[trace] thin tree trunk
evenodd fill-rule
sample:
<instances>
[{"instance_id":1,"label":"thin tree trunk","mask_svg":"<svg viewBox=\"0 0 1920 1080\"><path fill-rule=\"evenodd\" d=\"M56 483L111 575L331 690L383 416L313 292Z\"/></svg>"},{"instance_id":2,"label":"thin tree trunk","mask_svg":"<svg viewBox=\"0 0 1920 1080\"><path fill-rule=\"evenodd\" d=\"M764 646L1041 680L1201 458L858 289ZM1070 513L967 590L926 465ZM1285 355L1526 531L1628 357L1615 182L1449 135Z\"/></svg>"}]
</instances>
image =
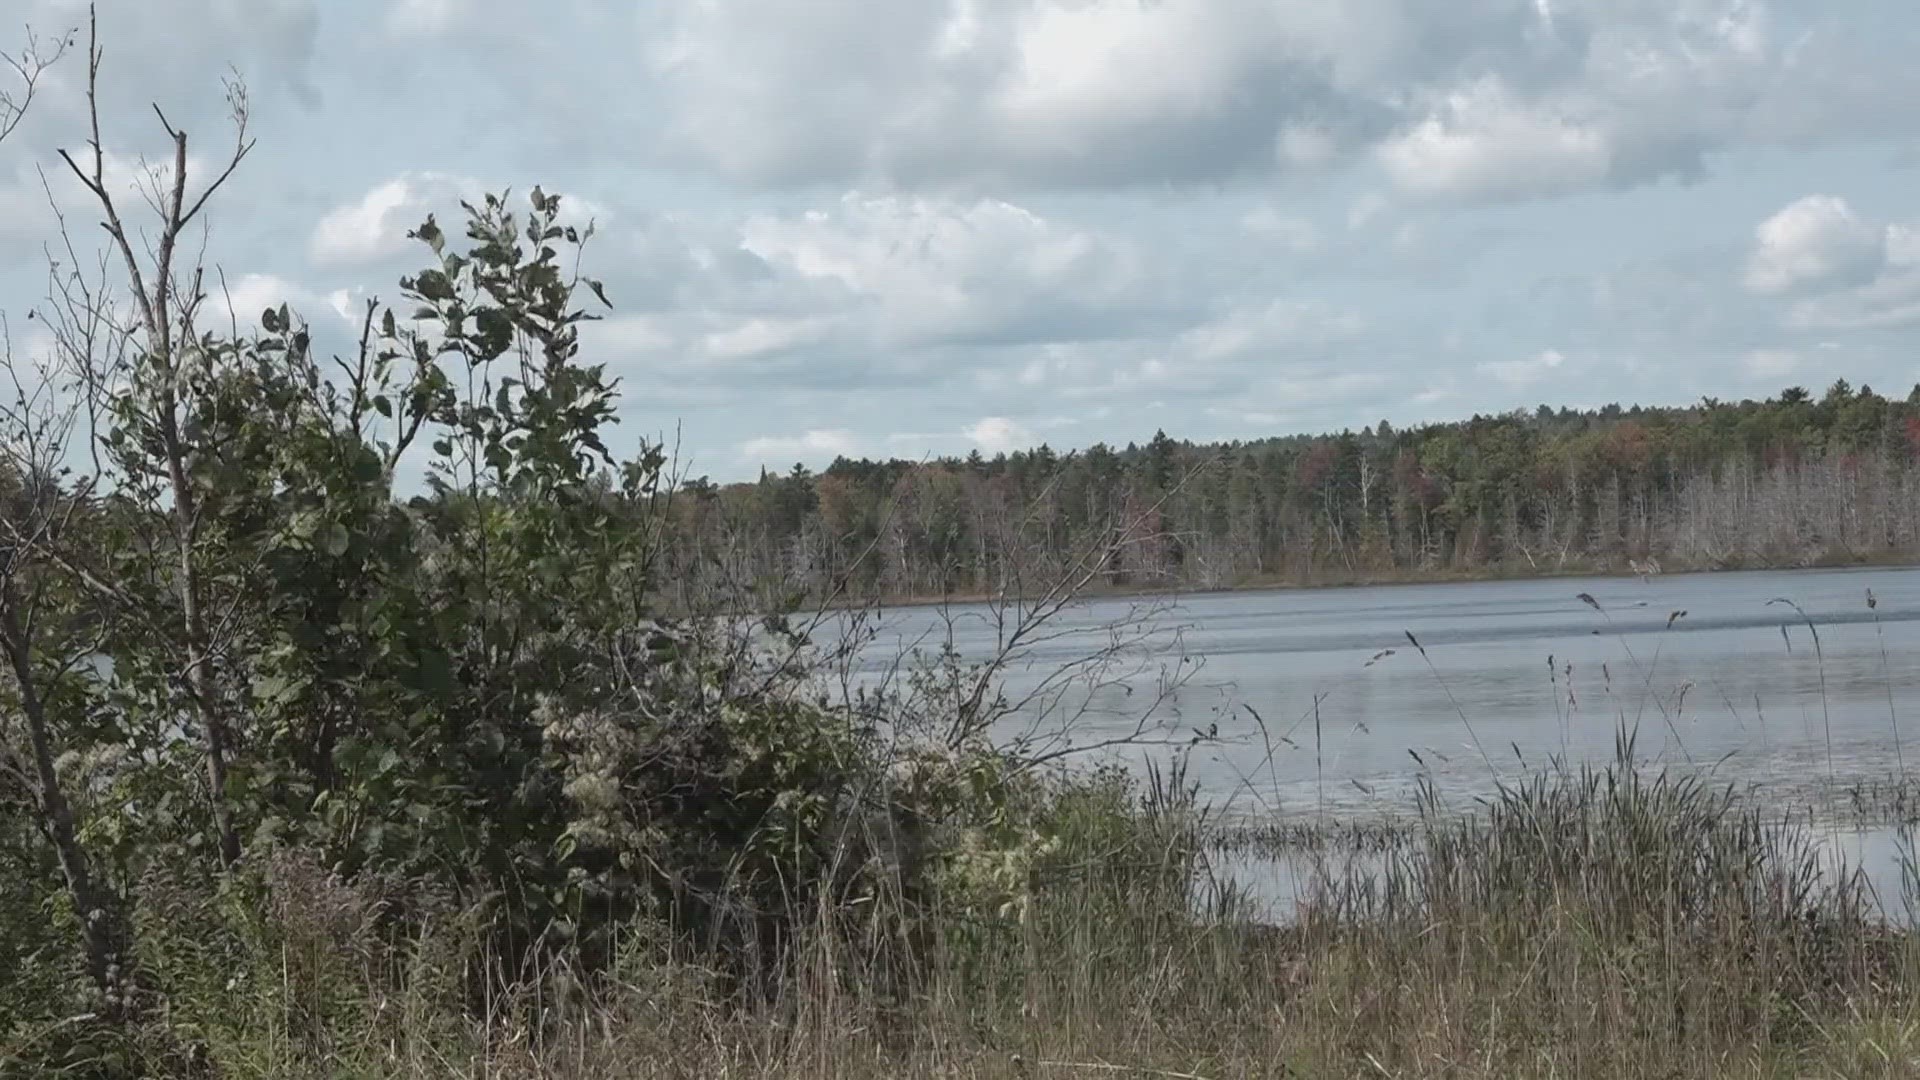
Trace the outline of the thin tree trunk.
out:
<instances>
[{"instance_id":1,"label":"thin tree trunk","mask_svg":"<svg viewBox=\"0 0 1920 1080\"><path fill-rule=\"evenodd\" d=\"M42 827L53 846L80 931L88 976L102 995L110 1015L124 1016L135 1004L125 990L124 969L118 947L123 923L117 903L98 887L90 861L80 843L71 806L59 784L52 747L52 737L35 673L26 630L19 618L11 587L0 593L0 642L14 675L29 736Z\"/></svg>"}]
</instances>

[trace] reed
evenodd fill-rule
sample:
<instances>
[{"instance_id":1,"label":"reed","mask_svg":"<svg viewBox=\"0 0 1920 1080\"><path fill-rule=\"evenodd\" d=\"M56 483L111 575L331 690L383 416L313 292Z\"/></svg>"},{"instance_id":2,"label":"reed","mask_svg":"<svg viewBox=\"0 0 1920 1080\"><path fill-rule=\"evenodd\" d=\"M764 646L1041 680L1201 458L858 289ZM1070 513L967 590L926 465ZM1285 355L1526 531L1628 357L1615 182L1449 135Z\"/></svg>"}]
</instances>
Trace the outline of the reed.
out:
<instances>
[{"instance_id":1,"label":"reed","mask_svg":"<svg viewBox=\"0 0 1920 1080\"><path fill-rule=\"evenodd\" d=\"M382 897L290 862L273 875L268 903L227 912L244 923L243 968L171 979L194 994L171 1003L170 1022L197 1033L207 1074L228 1077L1379 1077L1911 1075L1920 1065L1913 936L1881 918L1856 877L1832 872L1799 820L1780 818L1697 775L1634 769L1629 744L1610 767L1542 772L1510 784L1469 814L1423 799L1377 863L1311 887L1291 919L1275 924L1210 858L1233 827L1210 817L1177 765L1118 796L1111 781L1061 780L1042 809L1057 845L1014 902L994 911L902 892L820 910L787 945L764 992L745 996L697 947L654 922L633 925L609 968L590 972L562 946L539 969L504 978L457 908L403 941L378 934Z\"/></svg>"}]
</instances>

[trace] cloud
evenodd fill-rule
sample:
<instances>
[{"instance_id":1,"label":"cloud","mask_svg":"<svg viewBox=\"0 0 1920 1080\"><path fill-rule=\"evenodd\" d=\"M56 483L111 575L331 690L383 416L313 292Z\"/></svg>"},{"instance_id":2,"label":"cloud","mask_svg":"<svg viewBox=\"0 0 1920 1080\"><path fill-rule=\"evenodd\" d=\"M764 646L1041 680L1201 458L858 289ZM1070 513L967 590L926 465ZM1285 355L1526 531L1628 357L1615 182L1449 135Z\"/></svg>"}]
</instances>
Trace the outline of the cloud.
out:
<instances>
[{"instance_id":1,"label":"cloud","mask_svg":"<svg viewBox=\"0 0 1920 1080\"><path fill-rule=\"evenodd\" d=\"M838 456L855 456L860 453L858 437L850 429L835 428L831 429L810 429L797 436L764 436L747 440L738 448L738 457L747 464L765 464L770 462L819 461Z\"/></svg>"},{"instance_id":2,"label":"cloud","mask_svg":"<svg viewBox=\"0 0 1920 1080\"><path fill-rule=\"evenodd\" d=\"M110 104L123 102L131 109L143 109L147 101L169 102L168 115L176 124L196 132L226 112L220 92L220 75L234 69L255 95L285 92L307 106L320 102L311 64L319 42L321 4L308 0L98 0L98 25L106 59L101 76ZM77 29L81 53L85 48L86 6L73 0L25 0L24 11L9 9L8 29L18 29L24 23L47 37ZM86 75L85 59L71 55L49 73L48 106L65 122L81 104Z\"/></svg>"},{"instance_id":3,"label":"cloud","mask_svg":"<svg viewBox=\"0 0 1920 1080\"><path fill-rule=\"evenodd\" d=\"M741 227L739 246L821 303L854 309L859 315L846 323L877 348L916 348L956 344L1006 344L1105 333L1101 328L1124 322L1147 279L1142 259L1129 246L1086 230L1060 225L1022 207L1000 200L959 201L850 193L834 207L785 216L755 215Z\"/></svg>"},{"instance_id":4,"label":"cloud","mask_svg":"<svg viewBox=\"0 0 1920 1080\"><path fill-rule=\"evenodd\" d=\"M583 332L583 339L599 346L634 354L652 354L671 349L678 340L672 331L663 326L660 320L650 316L618 316L591 323Z\"/></svg>"},{"instance_id":5,"label":"cloud","mask_svg":"<svg viewBox=\"0 0 1920 1080\"><path fill-rule=\"evenodd\" d=\"M359 269L386 263L416 248L417 244L406 235L433 213L444 219L464 220L463 200L477 205L485 195L506 192L509 186L470 177L434 172L401 174L372 186L355 201L335 206L320 217L309 238L309 256L315 265L331 269ZM572 195L563 197L559 221L583 227L590 221L602 225L612 216L608 208ZM524 195L512 192L511 208L518 211L525 207Z\"/></svg>"},{"instance_id":6,"label":"cloud","mask_svg":"<svg viewBox=\"0 0 1920 1080\"><path fill-rule=\"evenodd\" d=\"M1774 295L1816 288L1828 288L1858 284L1870 279L1886 260L1887 229L1862 220L1845 199L1816 194L1799 199L1771 215L1755 229L1755 245L1744 276L1745 286L1757 293Z\"/></svg>"},{"instance_id":7,"label":"cloud","mask_svg":"<svg viewBox=\"0 0 1920 1080\"><path fill-rule=\"evenodd\" d=\"M1230 365L1237 368L1247 361L1300 356L1360 336L1366 328L1363 318L1356 312L1320 299L1279 298L1243 301L1210 320L1177 336L1168 352L1169 363L1155 362L1154 374L1174 378L1193 373L1195 365Z\"/></svg>"},{"instance_id":8,"label":"cloud","mask_svg":"<svg viewBox=\"0 0 1920 1080\"><path fill-rule=\"evenodd\" d=\"M713 358L724 361L749 359L770 354L782 353L820 340L826 329L824 324L816 320L801 319L785 320L754 318L733 328L708 334L704 340L705 352Z\"/></svg>"},{"instance_id":9,"label":"cloud","mask_svg":"<svg viewBox=\"0 0 1920 1080\"><path fill-rule=\"evenodd\" d=\"M1788 313L1787 324L1797 329L1831 331L1889 330L1920 326L1920 268L1889 266L1866 285L1796 301Z\"/></svg>"},{"instance_id":10,"label":"cloud","mask_svg":"<svg viewBox=\"0 0 1920 1080\"><path fill-rule=\"evenodd\" d=\"M429 213L456 210L459 199L477 199L487 188L478 180L435 173L400 175L375 185L356 201L329 209L315 225L309 244L310 259L318 266L336 269L362 268L387 262L412 249L416 242L408 239L407 232L424 222Z\"/></svg>"},{"instance_id":11,"label":"cloud","mask_svg":"<svg viewBox=\"0 0 1920 1080\"><path fill-rule=\"evenodd\" d=\"M1796 351L1781 349L1757 349L1749 352L1742 358L1742 369L1750 376L1761 379L1778 379L1790 376L1802 368L1803 359Z\"/></svg>"},{"instance_id":12,"label":"cloud","mask_svg":"<svg viewBox=\"0 0 1920 1080\"><path fill-rule=\"evenodd\" d=\"M402 37L431 37L448 30L461 10L460 0L395 0L388 13L387 22L389 32Z\"/></svg>"},{"instance_id":13,"label":"cloud","mask_svg":"<svg viewBox=\"0 0 1920 1080\"><path fill-rule=\"evenodd\" d=\"M1559 350L1549 349L1527 359L1490 361L1484 361L1475 365L1475 370L1507 387L1520 388L1534 385L1562 369L1566 364L1566 358Z\"/></svg>"},{"instance_id":14,"label":"cloud","mask_svg":"<svg viewBox=\"0 0 1920 1080\"><path fill-rule=\"evenodd\" d=\"M1461 201L1514 199L1578 188L1605 180L1614 166L1614 149L1606 132L1593 123L1562 114L1548 104L1520 101L1497 79L1489 78L1446 94L1427 117L1384 142L1379 149L1379 159L1400 189L1416 196Z\"/></svg>"},{"instance_id":15,"label":"cloud","mask_svg":"<svg viewBox=\"0 0 1920 1080\"><path fill-rule=\"evenodd\" d=\"M0 263L39 256L43 245L58 238L59 213L69 216L68 228L81 227L75 240L86 240L101 211L99 201L63 161L33 162L21 156L10 177L0 178L0 241ZM102 156L103 185L129 229L147 228L155 221L149 206L159 194L171 190L174 160L165 156L149 156L110 146ZM189 202L212 178L209 159L195 151L186 157ZM76 160L90 171L92 166L90 153L75 153ZM0 164L6 164L9 154L0 153Z\"/></svg>"},{"instance_id":16,"label":"cloud","mask_svg":"<svg viewBox=\"0 0 1920 1080\"><path fill-rule=\"evenodd\" d=\"M1780 15L1763 0L1477 0L1376 0L1340 5L1231 0L900 0L881 9L853 0L733 0L729 3L664 5L637 32L651 43L644 75L661 103L652 133L676 162L755 184L886 182L999 190L1021 184L1123 187L1312 172L1372 156L1407 196L1454 201L1502 201L1701 174L1717 150L1900 142L1920 126L1889 103L1920 84L1903 58L1915 35L1868 30L1887 22L1805 7Z\"/></svg>"},{"instance_id":17,"label":"cloud","mask_svg":"<svg viewBox=\"0 0 1920 1080\"><path fill-rule=\"evenodd\" d=\"M671 379L678 385L845 390L954 384L1002 371L1008 380L1044 353L1084 343L1120 343L1194 316L1190 290L1177 288L1129 242L1001 200L965 200L852 193L838 199L773 213L628 216L589 254L593 273L604 273L616 313L583 329L585 340L629 374Z\"/></svg>"},{"instance_id":18,"label":"cloud","mask_svg":"<svg viewBox=\"0 0 1920 1080\"><path fill-rule=\"evenodd\" d=\"M982 418L964 430L964 436L988 454L1006 453L1031 447L1039 441L1030 429L1015 421L1004 417L995 416Z\"/></svg>"},{"instance_id":19,"label":"cloud","mask_svg":"<svg viewBox=\"0 0 1920 1080\"><path fill-rule=\"evenodd\" d=\"M13 179L0 182L0 265L38 256L41 242L51 236L53 227L52 215L37 176L23 169Z\"/></svg>"},{"instance_id":20,"label":"cloud","mask_svg":"<svg viewBox=\"0 0 1920 1080\"><path fill-rule=\"evenodd\" d=\"M1786 326L1794 330L1832 331L1889 330L1920 326L1920 224L1880 221L1858 212L1844 198L1812 194L1787 205L1759 224L1743 281L1752 293L1790 301L1782 317Z\"/></svg>"},{"instance_id":21,"label":"cloud","mask_svg":"<svg viewBox=\"0 0 1920 1080\"><path fill-rule=\"evenodd\" d=\"M1320 249L1319 230L1310 219L1283 213L1270 206L1263 205L1248 212L1241 217L1241 225L1249 233L1296 255L1312 254Z\"/></svg>"},{"instance_id":22,"label":"cloud","mask_svg":"<svg viewBox=\"0 0 1920 1080\"><path fill-rule=\"evenodd\" d=\"M338 320L340 326L356 326L364 311L362 298L353 290L342 289L323 293L271 273L252 272L230 277L217 287L208 305L216 317L228 319L244 333L257 327L264 310L286 305L295 317L323 325Z\"/></svg>"},{"instance_id":23,"label":"cloud","mask_svg":"<svg viewBox=\"0 0 1920 1080\"><path fill-rule=\"evenodd\" d=\"M652 75L669 106L666 140L682 157L735 177L771 182L984 176L1076 183L1210 177L1327 158L1355 124L1355 105L1344 100L1317 40L1355 32L1339 17L1288 17L1275 6L1244 0L1165 4L1139 0L903 0L880 7L851 0L827 0L799 5L770 0L739 0L728 4L676 5L653 33Z\"/></svg>"}]
</instances>

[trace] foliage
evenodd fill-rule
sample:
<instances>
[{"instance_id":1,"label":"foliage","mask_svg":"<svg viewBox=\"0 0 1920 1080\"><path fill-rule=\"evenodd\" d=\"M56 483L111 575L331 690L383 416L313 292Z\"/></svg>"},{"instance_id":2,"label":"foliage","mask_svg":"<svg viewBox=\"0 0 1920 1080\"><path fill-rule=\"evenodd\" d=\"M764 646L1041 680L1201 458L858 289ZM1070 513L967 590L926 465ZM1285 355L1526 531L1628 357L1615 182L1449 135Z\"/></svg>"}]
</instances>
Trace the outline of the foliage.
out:
<instances>
[{"instance_id":1,"label":"foliage","mask_svg":"<svg viewBox=\"0 0 1920 1080\"><path fill-rule=\"evenodd\" d=\"M929 670L923 688L949 681L940 700L826 693L832 656L780 617L738 619L748 594L662 595L674 494L659 445L615 461L605 439L619 387L582 354L580 328L609 297L578 269L591 232L542 189L467 203L458 241L431 217L413 232L429 262L400 283L405 310L369 302L355 350L323 361L312 330L285 305L261 311L254 333L209 328L204 269L176 262L183 233L249 150L244 94L234 89L238 136L227 166L196 196L184 182L155 195L152 245L121 217L99 146L65 160L98 202L127 279L119 291L63 262L43 318L57 346L38 386L14 363L18 400L0 408L0 698L0 860L6 868L0 1046L27 1069L271 1073L348 1055L346 1032L385 1025L395 1002L431 1000L433 1024L457 1015L505 1023L513 992L559 964L597 981L629 968L640 928L696 958L738 999L776 992L801 962L797 928L827 911L852 922L946 898L991 920L1011 917L1070 843L1057 787L982 735L1007 709L994 668ZM878 716L927 719L920 742L883 744ZM190 167L185 135L167 125L178 178ZM101 323L115 307L137 313L132 332Z\"/></svg>"},{"instance_id":2,"label":"foliage","mask_svg":"<svg viewBox=\"0 0 1920 1080\"><path fill-rule=\"evenodd\" d=\"M453 246L432 219L415 232L433 263L402 282L411 315L370 304L358 353L325 372L307 327L283 307L262 312L259 334L236 339L198 329L196 292L124 354L88 350L77 332L63 337L64 392L84 402L52 420L98 417L88 473L59 464L65 441L36 435L48 415L23 405L12 413L3 620L13 675L2 739L9 769L3 824L12 917L39 912L8 938L9 962L34 974L9 981L0 1026L13 1044L70 1018L60 1054L154 1062L214 1052L236 994L256 994L254 1009L301 1015L286 1039L366 1016L324 1000L281 1000L265 975L278 962L298 986L333 986L343 957L420 946L439 911L455 909L493 960L459 982L478 1002L559 951L590 967L613 962L617 931L647 917L705 942L720 962L777 958L778 932L832 876L833 830L851 818L877 772L866 730L855 715L823 705L807 668L790 663L791 638L753 636L731 621L654 610L662 454L655 445L616 463L603 442L616 388L601 366L580 362L576 291L605 303L602 287L572 270L591 231L562 221L560 199L535 189L520 210L501 195L467 207L466 244ZM275 898L327 884L360 912L342 957L308 940L302 921L321 916ZM411 453L428 453L426 491L404 498L395 484ZM71 333L86 315L70 307L49 320ZM145 279L182 286L176 269L160 264ZM162 1031L164 1045L139 1049L144 1030ZM312 929L333 945L346 928Z\"/></svg>"},{"instance_id":3,"label":"foliage","mask_svg":"<svg viewBox=\"0 0 1920 1080\"><path fill-rule=\"evenodd\" d=\"M740 555L724 569L685 558L676 574L803 585L816 596L863 595L922 598L1032 589L1130 513L1156 505L1165 542L1140 546L1108 568L1102 583L1121 589L1162 584L1208 587L1267 581L1306 582L1453 571L1530 573L1619 569L1650 556L1676 570L1914 557L1920 545L1920 393L1892 399L1841 380L1817 401L1801 387L1763 401L1704 400L1687 407L1541 408L1401 429L1383 421L1357 432L1195 444L1157 432L1148 443L1062 455L1050 448L925 463L839 459L817 475L800 466L747 484L705 485L675 509L673 553L704 552L726 535Z\"/></svg>"}]
</instances>

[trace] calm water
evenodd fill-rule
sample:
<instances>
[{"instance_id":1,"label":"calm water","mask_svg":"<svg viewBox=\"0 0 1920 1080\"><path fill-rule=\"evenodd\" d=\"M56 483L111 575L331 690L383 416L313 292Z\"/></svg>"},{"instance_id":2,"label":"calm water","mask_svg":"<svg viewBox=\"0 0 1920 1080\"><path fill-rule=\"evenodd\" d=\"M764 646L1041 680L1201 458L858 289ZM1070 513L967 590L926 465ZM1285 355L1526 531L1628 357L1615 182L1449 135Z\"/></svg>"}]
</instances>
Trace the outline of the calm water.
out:
<instances>
[{"instance_id":1,"label":"calm water","mask_svg":"<svg viewBox=\"0 0 1920 1080\"><path fill-rule=\"evenodd\" d=\"M1185 597L1143 610L1139 602L1103 599L1070 610L1016 660L1007 681L1016 698L1111 640L1123 623L1128 667L1106 671L1099 687L1067 683L1000 729L1004 737L1024 729L1083 745L1126 735L1144 721L1157 737L1191 739L1196 728L1214 737L1188 748L1191 776L1214 805L1239 813L1356 817L1407 812L1423 776L1451 803L1551 764L1610 763L1620 730L1635 731L1640 762L1701 769L1815 809L1852 785L1887 780L1920 763L1920 570L1879 569L1736 573L1210 594ZM964 657L991 656L998 632L989 608L890 611L864 665L872 678L904 650L950 641ZM1835 841L1871 862L1892 850L1887 837L1865 834ZM1133 763L1169 748L1105 751ZM1173 693L1158 690L1167 666L1181 675Z\"/></svg>"}]
</instances>

